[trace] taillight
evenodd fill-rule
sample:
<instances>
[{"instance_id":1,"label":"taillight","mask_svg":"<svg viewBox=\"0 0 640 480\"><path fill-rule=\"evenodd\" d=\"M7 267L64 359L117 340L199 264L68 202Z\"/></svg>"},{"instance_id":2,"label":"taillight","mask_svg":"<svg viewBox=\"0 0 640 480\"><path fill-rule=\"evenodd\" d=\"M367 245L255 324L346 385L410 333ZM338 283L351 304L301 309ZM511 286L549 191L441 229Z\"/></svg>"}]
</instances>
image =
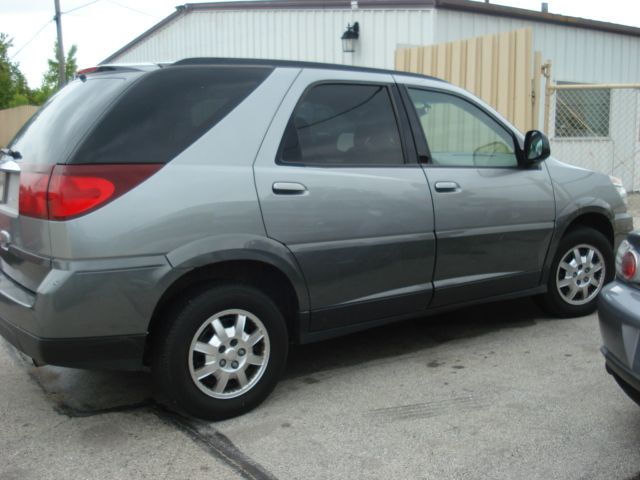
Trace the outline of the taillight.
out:
<instances>
[{"instance_id":1,"label":"taillight","mask_svg":"<svg viewBox=\"0 0 640 480\"><path fill-rule=\"evenodd\" d=\"M617 273L626 280L634 282L640 281L640 272L638 272L638 255L633 246L626 240L621 243L617 253L616 264Z\"/></svg>"},{"instance_id":2,"label":"taillight","mask_svg":"<svg viewBox=\"0 0 640 480\"><path fill-rule=\"evenodd\" d=\"M621 273L624 278L628 280L632 280L637 272L637 261L635 256L632 251L627 251L624 255L622 259L621 268Z\"/></svg>"},{"instance_id":3,"label":"taillight","mask_svg":"<svg viewBox=\"0 0 640 480\"><path fill-rule=\"evenodd\" d=\"M23 168L21 173L19 202L21 215L54 220L66 220L89 213L115 199L138 185L159 170L164 164L112 164L108 165L56 165L46 173L39 172L35 173Z\"/></svg>"},{"instance_id":4,"label":"taillight","mask_svg":"<svg viewBox=\"0 0 640 480\"><path fill-rule=\"evenodd\" d=\"M31 165L21 164L19 195L19 214L37 218L48 218L47 198L47 194L51 173L53 166L47 166Z\"/></svg>"}]
</instances>

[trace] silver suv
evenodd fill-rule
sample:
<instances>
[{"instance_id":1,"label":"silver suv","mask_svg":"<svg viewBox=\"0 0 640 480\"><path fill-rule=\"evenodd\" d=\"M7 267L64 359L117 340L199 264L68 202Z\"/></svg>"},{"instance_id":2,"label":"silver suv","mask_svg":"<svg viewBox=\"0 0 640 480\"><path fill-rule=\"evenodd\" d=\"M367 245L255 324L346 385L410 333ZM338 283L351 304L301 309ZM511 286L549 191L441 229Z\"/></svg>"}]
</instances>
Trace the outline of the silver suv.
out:
<instances>
[{"instance_id":1,"label":"silver suv","mask_svg":"<svg viewBox=\"0 0 640 480\"><path fill-rule=\"evenodd\" d=\"M189 414L208 419L224 419L254 408L272 391L285 365L289 343L320 340L411 317L424 316L465 305L534 294L548 311L561 317L592 313L599 291L614 275L612 248L633 227L620 190L607 176L549 159L549 145L544 134L532 130L525 137L488 105L465 91L437 79L390 71L294 62L202 58L155 66L103 66L83 72L49 101L16 136L0 158L0 334L37 362L84 368L136 369L148 366L167 403Z\"/></svg>"}]
</instances>

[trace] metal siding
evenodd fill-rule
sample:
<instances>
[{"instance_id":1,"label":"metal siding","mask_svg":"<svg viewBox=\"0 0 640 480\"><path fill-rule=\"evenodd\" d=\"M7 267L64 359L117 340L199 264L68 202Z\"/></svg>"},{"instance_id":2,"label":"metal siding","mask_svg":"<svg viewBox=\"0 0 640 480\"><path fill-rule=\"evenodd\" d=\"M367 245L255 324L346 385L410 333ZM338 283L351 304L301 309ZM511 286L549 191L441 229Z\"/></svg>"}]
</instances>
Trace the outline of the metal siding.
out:
<instances>
[{"instance_id":1,"label":"metal siding","mask_svg":"<svg viewBox=\"0 0 640 480\"><path fill-rule=\"evenodd\" d=\"M524 20L447 10L437 10L435 19L436 27L436 35L434 43L440 43L529 27L533 28L534 35L533 48L543 53L543 61L550 59L552 63L552 75L554 80L591 83L625 83L640 81L640 38L613 33L601 32L568 26L563 26Z\"/></svg>"},{"instance_id":2,"label":"metal siding","mask_svg":"<svg viewBox=\"0 0 640 480\"><path fill-rule=\"evenodd\" d=\"M112 63L175 61L186 57L205 56L267 58L314 61L391 68L396 47L402 44L428 44L433 42L434 34L433 9L393 9L319 10L270 10L192 11L186 13L114 59ZM347 25L356 21L360 23L360 38L355 54L343 53L340 38Z\"/></svg>"},{"instance_id":3,"label":"metal siding","mask_svg":"<svg viewBox=\"0 0 640 480\"><path fill-rule=\"evenodd\" d=\"M436 44L527 27L534 28L533 48L543 52L543 60L552 59L554 80L581 82L635 82L640 80L640 38L518 19L455 11L426 9L324 9L292 10L245 10L189 11L116 58L112 62L172 61L192 56L250 57L316 61L386 68L393 68L395 49L399 46ZM342 52L340 37L348 24L358 20L361 28L357 51L352 54Z\"/></svg>"}]
</instances>

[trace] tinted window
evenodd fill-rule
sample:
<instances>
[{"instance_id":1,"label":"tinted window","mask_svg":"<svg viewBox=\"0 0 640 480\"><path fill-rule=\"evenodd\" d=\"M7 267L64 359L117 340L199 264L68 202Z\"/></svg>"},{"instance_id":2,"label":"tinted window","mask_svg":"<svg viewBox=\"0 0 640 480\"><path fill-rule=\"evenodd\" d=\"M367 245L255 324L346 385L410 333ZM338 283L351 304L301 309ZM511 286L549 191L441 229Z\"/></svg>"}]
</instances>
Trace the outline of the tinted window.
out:
<instances>
[{"instance_id":1,"label":"tinted window","mask_svg":"<svg viewBox=\"0 0 640 480\"><path fill-rule=\"evenodd\" d=\"M21 153L25 163L65 163L71 153L97 119L122 91L129 85L131 80L139 77L140 73L128 73L116 76L95 76L84 81L76 80L72 82L55 95L44 105L35 114L16 135L10 146Z\"/></svg>"},{"instance_id":2,"label":"tinted window","mask_svg":"<svg viewBox=\"0 0 640 480\"><path fill-rule=\"evenodd\" d=\"M442 93L413 89L409 89L410 97L418 115L430 149L432 163L437 165L479 167L517 167L517 159L514 149L514 142L512 136L499 124L476 106L458 97Z\"/></svg>"},{"instance_id":3,"label":"tinted window","mask_svg":"<svg viewBox=\"0 0 640 480\"><path fill-rule=\"evenodd\" d=\"M170 67L152 72L126 92L100 122L74 157L71 163L166 163L176 156L228 114L260 84L272 72L271 68L236 67L232 68L218 67Z\"/></svg>"},{"instance_id":4,"label":"tinted window","mask_svg":"<svg viewBox=\"0 0 640 480\"><path fill-rule=\"evenodd\" d=\"M313 87L302 99L296 107L285 133L280 150L280 160L284 162L310 164L353 164L357 165L370 164L386 165L404 163L398 127L388 90L385 86L369 85L324 84Z\"/></svg>"}]
</instances>

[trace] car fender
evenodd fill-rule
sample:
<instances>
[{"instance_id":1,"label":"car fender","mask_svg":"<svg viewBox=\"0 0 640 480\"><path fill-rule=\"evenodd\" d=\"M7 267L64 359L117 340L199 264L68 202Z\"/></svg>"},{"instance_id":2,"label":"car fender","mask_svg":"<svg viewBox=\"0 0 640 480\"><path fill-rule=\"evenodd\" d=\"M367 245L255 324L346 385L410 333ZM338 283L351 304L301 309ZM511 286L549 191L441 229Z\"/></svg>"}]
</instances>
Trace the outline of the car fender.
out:
<instances>
[{"instance_id":1,"label":"car fender","mask_svg":"<svg viewBox=\"0 0 640 480\"><path fill-rule=\"evenodd\" d=\"M166 255L168 261L175 270L190 270L226 261L234 261L245 260L262 262L270 265L281 271L289 280L293 286L298 300L300 311L304 312L309 310L309 296L305 280L294 256L288 248L283 244L263 236L248 234L228 234L203 238L179 247Z\"/></svg>"},{"instance_id":2,"label":"car fender","mask_svg":"<svg viewBox=\"0 0 640 480\"><path fill-rule=\"evenodd\" d=\"M546 284L550 270L551 264L555 256L560 242L569 227L575 219L585 214L593 213L602 215L608 219L613 226L614 215L611 206L601 198L591 197L581 197L583 198L574 199L567 203L561 211L557 212L554 233L551 240L543 269L541 283Z\"/></svg>"}]
</instances>

